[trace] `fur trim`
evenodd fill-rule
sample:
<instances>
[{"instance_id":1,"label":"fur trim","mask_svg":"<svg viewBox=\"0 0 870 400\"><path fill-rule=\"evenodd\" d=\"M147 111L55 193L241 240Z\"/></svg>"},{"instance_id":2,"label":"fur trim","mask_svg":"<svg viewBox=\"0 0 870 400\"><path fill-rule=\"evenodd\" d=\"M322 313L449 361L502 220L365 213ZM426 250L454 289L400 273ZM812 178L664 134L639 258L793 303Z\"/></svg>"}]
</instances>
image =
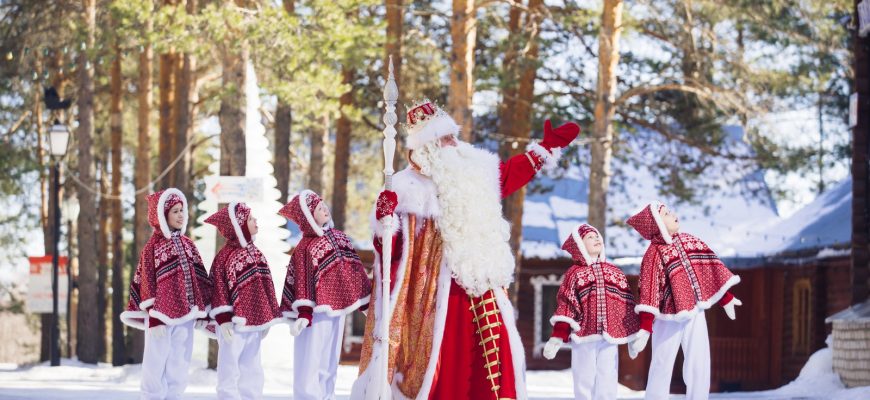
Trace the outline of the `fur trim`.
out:
<instances>
[{"instance_id":1,"label":"fur trim","mask_svg":"<svg viewBox=\"0 0 870 400\"><path fill-rule=\"evenodd\" d=\"M397 233L401 224L401 219L395 214L393 214L392 226L388 227L383 224L381 220L375 220L375 210L373 209L369 217L370 222L370 226L372 230L375 237L391 237Z\"/></svg>"},{"instance_id":2,"label":"fur trim","mask_svg":"<svg viewBox=\"0 0 870 400\"><path fill-rule=\"evenodd\" d=\"M299 311L299 307L311 307L313 310L315 306L316 308L316 303L313 301L306 299L296 299L291 305L291 310L298 313Z\"/></svg>"},{"instance_id":3,"label":"fur trim","mask_svg":"<svg viewBox=\"0 0 870 400\"><path fill-rule=\"evenodd\" d=\"M712 296L707 300L698 302L692 309L681 311L675 314L663 314L657 307L641 304L635 305L635 313L647 312L653 314L655 318L667 321L685 321L690 319L700 312L709 309L719 301L729 289L742 281L739 275L734 275Z\"/></svg>"},{"instance_id":4,"label":"fur trim","mask_svg":"<svg viewBox=\"0 0 870 400\"><path fill-rule=\"evenodd\" d=\"M293 320L298 319L298 312L288 311L283 311L282 313L283 317L289 320Z\"/></svg>"},{"instance_id":5,"label":"fur trim","mask_svg":"<svg viewBox=\"0 0 870 400\"><path fill-rule=\"evenodd\" d=\"M153 298L153 297L146 300L140 302L139 305L140 310L148 312L147 311L147 309L154 305L156 298Z\"/></svg>"},{"instance_id":6,"label":"fur trim","mask_svg":"<svg viewBox=\"0 0 870 400\"><path fill-rule=\"evenodd\" d=\"M233 227L235 233L242 248L243 247L247 247L248 243L244 235L239 222L236 215L236 208L239 204L235 202L229 203L228 210L229 218Z\"/></svg>"},{"instance_id":7,"label":"fur trim","mask_svg":"<svg viewBox=\"0 0 870 400\"><path fill-rule=\"evenodd\" d=\"M437 217L441 215L440 205L438 201L437 188L432 180L409 167L393 175L392 182L392 190L397 193L398 203L395 213L415 214L420 217Z\"/></svg>"},{"instance_id":8,"label":"fur trim","mask_svg":"<svg viewBox=\"0 0 870 400\"><path fill-rule=\"evenodd\" d=\"M275 318L264 324L251 326L246 325L246 318L235 316L231 319L234 325L233 327L236 332L257 332L262 331L268 329L274 325L281 323L286 323L287 321L282 317Z\"/></svg>"},{"instance_id":9,"label":"fur trim","mask_svg":"<svg viewBox=\"0 0 870 400\"><path fill-rule=\"evenodd\" d=\"M420 129L414 130L409 130L406 142L406 148L413 150L419 148L425 144L436 140L443 136L459 134L460 128L450 115L445 114L436 116L424 124Z\"/></svg>"},{"instance_id":10,"label":"fur trim","mask_svg":"<svg viewBox=\"0 0 870 400\"><path fill-rule=\"evenodd\" d=\"M166 220L164 208L169 196L173 194L179 196L182 202L182 206L185 211L183 218L183 223L180 232L185 232L188 223L187 204L186 198L182 192L175 188L168 188L162 193L158 201L157 210L157 216L160 226L161 231L166 239L171 239L171 235L172 231L169 226Z\"/></svg>"},{"instance_id":11,"label":"fur trim","mask_svg":"<svg viewBox=\"0 0 870 400\"><path fill-rule=\"evenodd\" d=\"M126 325L136 329L145 330L146 328L145 320L148 318L148 314L144 311L124 311L119 316L121 321Z\"/></svg>"},{"instance_id":12,"label":"fur trim","mask_svg":"<svg viewBox=\"0 0 870 400\"><path fill-rule=\"evenodd\" d=\"M428 399L440 357L441 346L446 325L446 319L448 308L449 293L451 286L451 277L449 268L447 268L445 259L443 257L440 269L436 293L436 305L432 347L430 353L427 368L420 391L417 397L419 399Z\"/></svg>"},{"instance_id":13,"label":"fur trim","mask_svg":"<svg viewBox=\"0 0 870 400\"><path fill-rule=\"evenodd\" d=\"M525 360L525 352L523 348L523 344L516 327L516 319L512 304L503 290L493 290L503 320L508 331L508 337L512 356L512 360L515 377L516 393L518 400L528 398L526 391L525 373L526 369Z\"/></svg>"},{"instance_id":14,"label":"fur trim","mask_svg":"<svg viewBox=\"0 0 870 400\"><path fill-rule=\"evenodd\" d=\"M549 171L558 168L558 162L561 157L562 152L562 148L554 148L549 151L538 143L529 143L526 148L526 150L539 156L544 160L543 169Z\"/></svg>"},{"instance_id":15,"label":"fur trim","mask_svg":"<svg viewBox=\"0 0 870 400\"><path fill-rule=\"evenodd\" d=\"M582 239L579 235L578 230L579 226L572 230L570 235L579 250L584 258L584 260L588 266L592 265L594 261L585 246ZM603 243L603 238L601 238L602 242L602 247L597 259L602 262L606 260L605 253L605 249ZM601 237L600 233L596 228L589 225L596 233ZM583 225L587 225L589 224L581 224Z\"/></svg>"},{"instance_id":16,"label":"fur trim","mask_svg":"<svg viewBox=\"0 0 870 400\"><path fill-rule=\"evenodd\" d=\"M220 306L210 310L208 313L209 317L213 319L218 315L227 312L233 312L233 308L234 309L232 305L223 305L225 306Z\"/></svg>"},{"instance_id":17,"label":"fur trim","mask_svg":"<svg viewBox=\"0 0 870 400\"><path fill-rule=\"evenodd\" d=\"M352 304L342 309L335 310L331 306L327 305L319 305L313 308L313 313L325 313L327 316L332 317L346 316L364 305L368 304L370 300L370 295L358 300Z\"/></svg>"},{"instance_id":18,"label":"fur trim","mask_svg":"<svg viewBox=\"0 0 870 400\"><path fill-rule=\"evenodd\" d=\"M672 244L673 240L664 223L658 210L663 204L658 201L654 201L649 205L650 211L657 225L664 240L668 244Z\"/></svg>"},{"instance_id":19,"label":"fur trim","mask_svg":"<svg viewBox=\"0 0 870 400\"><path fill-rule=\"evenodd\" d=\"M314 194L316 195L313 191L305 189L300 192L298 196L299 205L306 219L310 226L319 237L322 237L324 233L323 227L322 227L317 224L306 203L307 195L310 194Z\"/></svg>"},{"instance_id":20,"label":"fur trim","mask_svg":"<svg viewBox=\"0 0 870 400\"><path fill-rule=\"evenodd\" d=\"M555 315L550 318L550 323L553 327L559 322L563 322L569 324L572 330L572 332L580 330L579 324L573 319L566 316L560 315Z\"/></svg>"},{"instance_id":21,"label":"fur trim","mask_svg":"<svg viewBox=\"0 0 870 400\"><path fill-rule=\"evenodd\" d=\"M178 318L172 318L161 312L154 309L150 309L149 314L152 317L159 319L167 325L179 325L192 320L208 317L208 312L200 310L198 306L194 306L188 313Z\"/></svg>"}]
</instances>

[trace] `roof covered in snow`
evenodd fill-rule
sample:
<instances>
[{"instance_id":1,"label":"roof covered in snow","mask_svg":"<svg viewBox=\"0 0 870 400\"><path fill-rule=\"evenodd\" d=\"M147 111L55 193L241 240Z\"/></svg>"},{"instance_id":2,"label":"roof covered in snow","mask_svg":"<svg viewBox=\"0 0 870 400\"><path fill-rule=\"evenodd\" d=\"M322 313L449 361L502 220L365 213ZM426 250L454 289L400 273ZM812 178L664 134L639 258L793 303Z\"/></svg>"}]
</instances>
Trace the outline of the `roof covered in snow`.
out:
<instances>
[{"instance_id":1,"label":"roof covered in snow","mask_svg":"<svg viewBox=\"0 0 870 400\"><path fill-rule=\"evenodd\" d=\"M614 174L608 196L607 228L605 233L608 257L612 259L624 258L621 263L637 263L649 244L631 228L624 224L625 220L654 199L670 206L679 216L682 231L699 237L721 256L732 256L741 253L741 245L752 231L777 223L780 219L764 180L762 171L749 169L724 160L713 160L702 178L707 189L699 194L697 202L690 204L676 202L675 198L660 193L654 174L646 168L630 162L614 159ZM584 165L573 165L560 176L540 176L528 192L524 206L522 250L525 257L547 259L567 257L560 249L562 241L577 224L586 222L588 214L588 163ZM655 153L645 145L630 149L638 157L656 157ZM739 128L730 128L729 132L735 140L741 135ZM589 156L581 148L580 158Z\"/></svg>"},{"instance_id":2,"label":"roof covered in snow","mask_svg":"<svg viewBox=\"0 0 870 400\"><path fill-rule=\"evenodd\" d=\"M746 238L740 245L741 254L749 256L760 255L768 255L812 249L820 249L818 257L834 256L844 252L832 248L845 246L851 241L852 180L850 175L819 196L813 201L788 218L749 233Z\"/></svg>"}]
</instances>

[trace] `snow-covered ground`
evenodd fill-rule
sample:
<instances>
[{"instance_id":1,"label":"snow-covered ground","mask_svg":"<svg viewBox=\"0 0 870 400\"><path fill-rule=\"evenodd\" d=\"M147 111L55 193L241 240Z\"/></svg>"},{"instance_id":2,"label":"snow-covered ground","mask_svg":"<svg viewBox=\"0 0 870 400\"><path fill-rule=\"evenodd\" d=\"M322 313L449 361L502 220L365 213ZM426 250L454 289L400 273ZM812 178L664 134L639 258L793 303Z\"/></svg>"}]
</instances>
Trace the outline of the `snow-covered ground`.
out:
<instances>
[{"instance_id":1,"label":"snow-covered ground","mask_svg":"<svg viewBox=\"0 0 870 400\"><path fill-rule=\"evenodd\" d=\"M64 359L61 367L50 367L45 364L25 367L9 364L0 364L0 399L52 399L65 400L82 399L91 400L96 398L116 400L137 399L141 368L139 364L117 367L105 364L89 365L73 360ZM796 380L780 388L769 391L712 394L711 399L824 399L837 400L870 399L870 387L846 389L832 370L831 351L826 348L815 353L804 367ZM271 350L263 352L263 363L266 374L264 399L292 399L292 343L288 343L286 326L277 326L267 337L263 347ZM526 376L530 399L573 399L571 370L555 371L529 371ZM216 373L205 368L202 352L198 352L194 357L186 399L215 399ZM343 365L339 367L336 391L339 399L347 399L357 371L356 365ZM633 391L620 386L619 399L643 399L643 392ZM286 351L279 351L276 344L282 344ZM196 349L202 349L203 342L199 341Z\"/></svg>"}]
</instances>

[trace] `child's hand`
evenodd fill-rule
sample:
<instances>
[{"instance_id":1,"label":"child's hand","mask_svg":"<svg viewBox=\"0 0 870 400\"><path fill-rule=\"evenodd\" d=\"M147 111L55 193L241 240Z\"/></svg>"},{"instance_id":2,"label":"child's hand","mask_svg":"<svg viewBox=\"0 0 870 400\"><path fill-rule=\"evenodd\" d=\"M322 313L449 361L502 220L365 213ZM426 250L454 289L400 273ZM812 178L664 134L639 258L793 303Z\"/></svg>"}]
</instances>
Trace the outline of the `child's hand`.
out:
<instances>
[{"instance_id":1,"label":"child's hand","mask_svg":"<svg viewBox=\"0 0 870 400\"><path fill-rule=\"evenodd\" d=\"M309 324L309 323L308 319L304 318L298 318L290 327L290 332L292 336L298 336L304 328L306 328Z\"/></svg>"},{"instance_id":2,"label":"child's hand","mask_svg":"<svg viewBox=\"0 0 870 400\"><path fill-rule=\"evenodd\" d=\"M732 300L725 305L723 307L728 317L732 320L736 320L736 312L735 307L743 305L741 301L735 297L733 297Z\"/></svg>"},{"instance_id":3,"label":"child's hand","mask_svg":"<svg viewBox=\"0 0 870 400\"><path fill-rule=\"evenodd\" d=\"M635 340L631 342L628 346L629 354L630 358L635 359L639 353L643 351L646 346L650 336L650 333L643 329L638 332Z\"/></svg>"},{"instance_id":4,"label":"child's hand","mask_svg":"<svg viewBox=\"0 0 870 400\"><path fill-rule=\"evenodd\" d=\"M562 339L555 337L551 337L546 344L543 351L543 356L548 360L552 360L556 355L558 351L561 347L563 343Z\"/></svg>"},{"instance_id":5,"label":"child's hand","mask_svg":"<svg viewBox=\"0 0 870 400\"><path fill-rule=\"evenodd\" d=\"M233 324L232 322L226 322L220 325L220 327L221 333L224 340L231 341L233 337L234 333Z\"/></svg>"}]
</instances>

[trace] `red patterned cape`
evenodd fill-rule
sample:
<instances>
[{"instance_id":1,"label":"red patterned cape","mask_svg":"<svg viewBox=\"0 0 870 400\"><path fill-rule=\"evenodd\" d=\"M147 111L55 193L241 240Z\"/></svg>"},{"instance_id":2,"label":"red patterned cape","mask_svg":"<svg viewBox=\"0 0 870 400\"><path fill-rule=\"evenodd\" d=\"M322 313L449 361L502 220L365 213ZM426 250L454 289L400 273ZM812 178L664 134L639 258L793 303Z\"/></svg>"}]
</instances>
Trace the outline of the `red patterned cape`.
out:
<instances>
[{"instance_id":1,"label":"red patterned cape","mask_svg":"<svg viewBox=\"0 0 870 400\"><path fill-rule=\"evenodd\" d=\"M215 257L210 274L214 287L210 315L218 325L232 320L237 331L257 331L265 329L284 320L279 313L275 290L271 274L266 258L255 245L247 227L250 210L244 203L231 203L204 221L216 226L227 241Z\"/></svg>"},{"instance_id":2,"label":"red patterned cape","mask_svg":"<svg viewBox=\"0 0 870 400\"><path fill-rule=\"evenodd\" d=\"M672 238L671 244L653 242L645 253L641 266L639 291L640 303L636 308L636 312L650 312L657 318L668 320L686 320L698 312L712 307L724 296L730 288L740 282L740 277L731 273L716 255L703 241L689 234L677 233Z\"/></svg>"},{"instance_id":3,"label":"red patterned cape","mask_svg":"<svg viewBox=\"0 0 870 400\"><path fill-rule=\"evenodd\" d=\"M313 192L306 190L293 198L279 213L295 222L303 232L303 237L294 250L289 263L281 300L280 310L286 318L296 318L301 311L307 311L304 307L311 307L313 312L324 312L331 316L346 315L357 309L368 305L371 291L371 282L351 241L343 232L326 226L316 226L312 214L312 207L321 201Z\"/></svg>"},{"instance_id":4,"label":"red patterned cape","mask_svg":"<svg viewBox=\"0 0 870 400\"><path fill-rule=\"evenodd\" d=\"M207 316L212 287L201 258L193 242L181 233L186 229L186 214L183 228L179 230L171 230L166 220L166 213L174 204L181 203L186 211L186 200L183 194L176 189L171 188L153 194L148 197L149 204L148 219L155 231L141 252L139 262L130 286L130 295L126 311L119 316L125 324L140 329L145 329L145 318L151 317L165 324L174 325L183 323L193 319L201 319Z\"/></svg>"},{"instance_id":5,"label":"red patterned cape","mask_svg":"<svg viewBox=\"0 0 870 400\"><path fill-rule=\"evenodd\" d=\"M598 258L593 259L585 248L581 239L585 232L598 233L596 229L586 224L581 224L563 244L562 249L570 253L575 263L565 274L557 295L557 308L550 321L554 326L554 336L567 341L570 331L570 340L579 343L603 339L612 344L622 344L631 341L639 328L638 315L634 312L635 300L625 275L618 267L604 260L603 250Z\"/></svg>"}]
</instances>

